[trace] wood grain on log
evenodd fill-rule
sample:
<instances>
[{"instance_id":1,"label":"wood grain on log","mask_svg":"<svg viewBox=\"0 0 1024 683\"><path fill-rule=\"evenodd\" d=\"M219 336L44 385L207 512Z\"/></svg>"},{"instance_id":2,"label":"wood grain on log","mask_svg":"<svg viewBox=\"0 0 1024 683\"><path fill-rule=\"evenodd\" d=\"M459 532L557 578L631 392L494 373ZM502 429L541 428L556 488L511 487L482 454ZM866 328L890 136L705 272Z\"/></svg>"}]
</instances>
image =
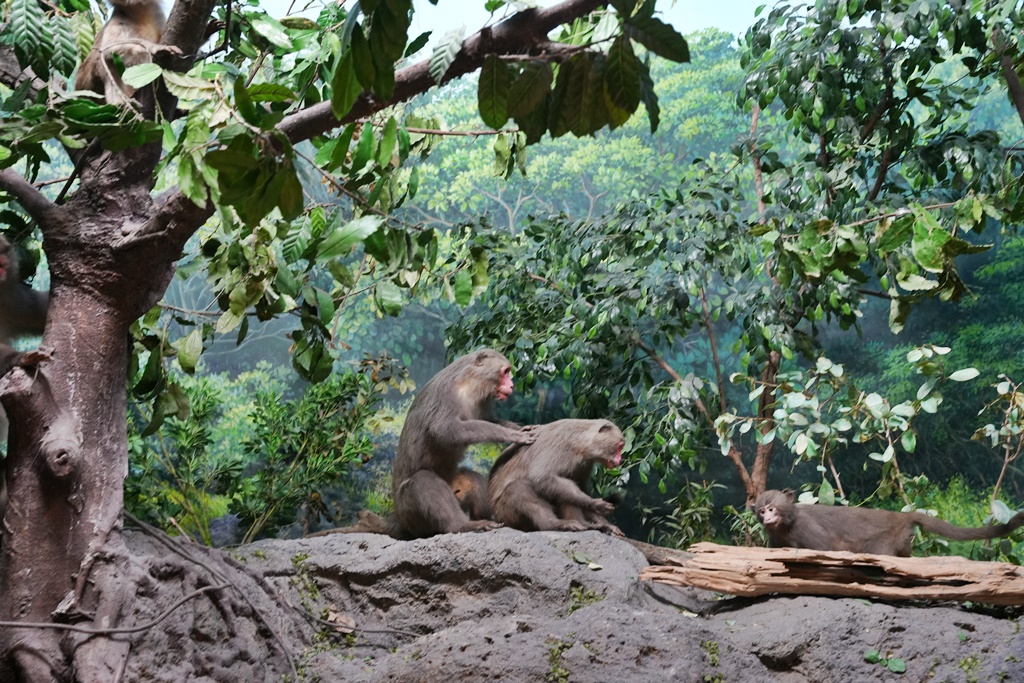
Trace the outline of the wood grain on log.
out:
<instances>
[{"instance_id":1,"label":"wood grain on log","mask_svg":"<svg viewBox=\"0 0 1024 683\"><path fill-rule=\"evenodd\" d=\"M691 586L738 595L757 596L774 593L858 597L873 597L896 600L909 599L975 601L999 605L1024 605L1024 569L1007 563L974 561L958 556L915 558L783 548L775 549L723 546L711 543L699 543L689 548L692 558L677 566L651 566L642 571L641 578L676 585Z\"/></svg>"}]
</instances>

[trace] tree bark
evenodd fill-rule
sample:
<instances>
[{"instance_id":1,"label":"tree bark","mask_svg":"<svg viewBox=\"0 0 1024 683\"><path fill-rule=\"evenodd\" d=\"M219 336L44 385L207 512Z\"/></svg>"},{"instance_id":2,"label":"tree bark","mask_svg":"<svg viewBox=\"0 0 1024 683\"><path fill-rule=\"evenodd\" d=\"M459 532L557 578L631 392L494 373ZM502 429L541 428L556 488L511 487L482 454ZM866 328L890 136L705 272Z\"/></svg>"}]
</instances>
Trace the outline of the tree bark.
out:
<instances>
[{"instance_id":1,"label":"tree bark","mask_svg":"<svg viewBox=\"0 0 1024 683\"><path fill-rule=\"evenodd\" d=\"M672 557L679 566L654 566L643 569L641 579L694 587L750 597L776 593L854 597L873 597L896 600L940 600L975 601L1000 605L1019 605L1024 603L1024 569L1007 563L995 562L979 562L956 556L916 558L785 548L774 549L724 546L700 542L689 549L691 558Z\"/></svg>"},{"instance_id":2,"label":"tree bark","mask_svg":"<svg viewBox=\"0 0 1024 683\"><path fill-rule=\"evenodd\" d=\"M51 278L50 310L42 343L52 359L34 368L16 367L0 380L0 400L11 419L6 478L9 494L0 550L0 621L28 623L66 622L103 629L118 623L136 597L135 579L122 534L123 483L127 474L126 393L129 325L161 299L184 244L214 212L213 205L198 207L174 189L155 199L151 195L153 172L162 150L157 143L116 153L87 149L79 187L64 206L56 206L10 169L0 171L0 187L14 196L42 229ZM127 641L51 628L0 626L0 681L118 681L128 654ZM520 13L467 39L445 80L477 69L488 53L524 55L549 51L548 32L605 4L599 0L568 0L554 7ZM164 41L194 55L214 5L213 0L178 0L169 18ZM396 96L388 103L363 96L347 118L353 120L433 87L426 61L396 73ZM296 142L339 126L327 102L286 118L279 128ZM0 81L23 76L9 66L11 54L0 50ZM174 110L165 92L158 105L167 113ZM151 99L142 109L151 112L158 106Z\"/></svg>"}]
</instances>

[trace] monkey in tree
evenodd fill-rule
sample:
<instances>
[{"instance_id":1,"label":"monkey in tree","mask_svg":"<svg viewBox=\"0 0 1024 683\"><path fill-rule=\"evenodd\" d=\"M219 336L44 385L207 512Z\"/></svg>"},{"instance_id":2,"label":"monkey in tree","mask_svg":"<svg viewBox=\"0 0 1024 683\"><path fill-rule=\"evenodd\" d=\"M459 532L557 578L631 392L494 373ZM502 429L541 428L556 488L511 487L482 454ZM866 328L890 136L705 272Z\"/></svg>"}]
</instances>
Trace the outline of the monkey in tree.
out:
<instances>
[{"instance_id":1,"label":"monkey in tree","mask_svg":"<svg viewBox=\"0 0 1024 683\"><path fill-rule=\"evenodd\" d=\"M35 364L46 357L45 352L22 353L9 346L10 342L21 336L41 335L44 331L49 301L48 293L34 290L20 280L17 254L15 248L4 235L0 234L0 378L16 366ZM0 521L5 513L7 499L5 461L0 457ZM5 412L0 407L0 441L7 442L8 422Z\"/></svg>"},{"instance_id":2,"label":"monkey in tree","mask_svg":"<svg viewBox=\"0 0 1024 683\"><path fill-rule=\"evenodd\" d=\"M791 547L830 551L843 551L910 557L915 527L957 541L989 539L1008 535L1024 524L1024 512L1018 512L1008 523L976 528L959 527L920 512L898 512L866 508L816 505L797 505L792 490L767 490L756 498L755 511L758 519L764 527L773 547Z\"/></svg>"},{"instance_id":3,"label":"monkey in tree","mask_svg":"<svg viewBox=\"0 0 1024 683\"><path fill-rule=\"evenodd\" d=\"M484 477L461 465L467 446L478 443L499 442L530 444L537 438L533 426L521 427L515 423L496 420L493 414L493 402L506 400L513 392L511 365L506 357L494 350L480 349L460 358L442 370L424 385L412 403L401 434L393 468L394 518L402 536L425 537L442 533L477 531L495 528L499 525L488 519L473 518L486 513L486 505L479 500L486 488Z\"/></svg>"},{"instance_id":4,"label":"monkey in tree","mask_svg":"<svg viewBox=\"0 0 1024 683\"><path fill-rule=\"evenodd\" d=\"M522 530L552 530L575 531L594 529L620 536L622 532L605 518L615 507L606 500L590 497L585 491L591 478L594 462L609 468L617 467L621 462L624 439L621 430L608 420L563 419L537 428L537 440L533 444L509 446L498 458L491 469L489 491L496 522Z\"/></svg>"},{"instance_id":5,"label":"monkey in tree","mask_svg":"<svg viewBox=\"0 0 1024 683\"><path fill-rule=\"evenodd\" d=\"M20 281L17 254L14 247L4 236L0 234L0 344L5 344L21 336L42 335L45 325L49 299L48 293L37 291Z\"/></svg>"},{"instance_id":6,"label":"monkey in tree","mask_svg":"<svg viewBox=\"0 0 1024 683\"><path fill-rule=\"evenodd\" d=\"M93 47L80 66L75 81L75 89L103 93L106 103L120 106L130 100L136 90L123 83L120 71L113 56L118 56L125 68L151 62L154 54L158 52L180 53L177 47L160 45L166 19L159 0L111 0L113 11L110 18L97 35Z\"/></svg>"}]
</instances>

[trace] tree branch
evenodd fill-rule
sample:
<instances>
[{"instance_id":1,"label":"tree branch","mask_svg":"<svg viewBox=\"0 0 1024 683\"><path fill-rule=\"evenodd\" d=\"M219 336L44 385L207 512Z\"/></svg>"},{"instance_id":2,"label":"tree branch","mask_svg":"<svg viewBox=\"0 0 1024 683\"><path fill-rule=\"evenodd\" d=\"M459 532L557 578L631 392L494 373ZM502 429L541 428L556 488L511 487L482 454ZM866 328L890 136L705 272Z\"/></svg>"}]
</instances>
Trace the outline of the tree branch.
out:
<instances>
[{"instance_id":1,"label":"tree branch","mask_svg":"<svg viewBox=\"0 0 1024 683\"><path fill-rule=\"evenodd\" d=\"M1024 89L1019 78L1012 59L1009 48L1003 40L998 25L993 30L991 41L999 54L1000 65L1007 84L1009 95L1023 124L1024 122Z\"/></svg>"},{"instance_id":2,"label":"tree branch","mask_svg":"<svg viewBox=\"0 0 1024 683\"><path fill-rule=\"evenodd\" d=\"M40 226L45 231L54 220L58 207L40 193L34 186L11 169L0 170L0 189L5 190L15 197L18 202L25 210Z\"/></svg>"},{"instance_id":3,"label":"tree branch","mask_svg":"<svg viewBox=\"0 0 1024 683\"><path fill-rule=\"evenodd\" d=\"M444 83L478 69L488 54L538 55L552 46L546 35L557 27L590 13L606 4L606 0L566 0L550 8L524 10L492 27L486 27L463 42L462 48L443 79ZM325 133L342 124L364 118L386 107L411 98L433 87L435 83L429 72L429 59L395 72L395 91L391 99L385 102L363 93L342 121L332 115L330 102L323 102L286 117L278 127L294 143ZM139 241L149 239L153 234L166 232L173 242L183 244L214 212L214 206L197 207L176 189L163 195L161 208L142 231L118 246L124 249L132 247ZM187 53L191 53L188 31L195 31L194 16L200 7L209 7L206 17L212 9L211 0L179 0L169 20L164 42L177 46Z\"/></svg>"},{"instance_id":4,"label":"tree branch","mask_svg":"<svg viewBox=\"0 0 1024 683\"><path fill-rule=\"evenodd\" d=\"M605 0L566 0L560 4L544 9L533 8L520 12L492 27L485 28L465 40L460 51L444 76L442 84L479 69L488 54L534 56L551 46L546 35L559 26L589 13L605 5ZM294 143L325 133L338 126L367 116L386 107L406 100L433 87L435 82L429 71L429 59L395 72L395 94L387 101L381 101L366 93L361 95L349 113L340 121L332 115L330 101L322 102L286 117L278 127Z\"/></svg>"}]
</instances>

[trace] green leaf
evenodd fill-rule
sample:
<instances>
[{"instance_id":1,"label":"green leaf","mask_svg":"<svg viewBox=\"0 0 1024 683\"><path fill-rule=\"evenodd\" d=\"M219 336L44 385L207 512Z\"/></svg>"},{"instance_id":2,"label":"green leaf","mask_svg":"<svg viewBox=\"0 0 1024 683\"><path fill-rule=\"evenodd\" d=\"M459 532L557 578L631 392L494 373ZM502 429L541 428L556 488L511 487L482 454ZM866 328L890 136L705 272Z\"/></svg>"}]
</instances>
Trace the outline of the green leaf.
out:
<instances>
[{"instance_id":1,"label":"green leaf","mask_svg":"<svg viewBox=\"0 0 1024 683\"><path fill-rule=\"evenodd\" d=\"M317 256L320 261L333 258L349 253L353 247L361 242L380 228L383 223L382 217L366 215L351 221L344 226L332 232L318 247Z\"/></svg>"},{"instance_id":2,"label":"green leaf","mask_svg":"<svg viewBox=\"0 0 1024 683\"><path fill-rule=\"evenodd\" d=\"M864 660L870 663L875 664L881 661L881 656L879 650L875 649L870 649L865 651L863 656Z\"/></svg>"},{"instance_id":3,"label":"green leaf","mask_svg":"<svg viewBox=\"0 0 1024 683\"><path fill-rule=\"evenodd\" d=\"M253 85L248 88L249 94L251 98L254 102L266 102L279 103L295 101L298 97L295 92L286 86L274 83L262 83Z\"/></svg>"},{"instance_id":4,"label":"green leaf","mask_svg":"<svg viewBox=\"0 0 1024 683\"><path fill-rule=\"evenodd\" d=\"M901 444L905 451L912 454L916 448L916 434L910 430L906 430L901 436Z\"/></svg>"},{"instance_id":5,"label":"green leaf","mask_svg":"<svg viewBox=\"0 0 1024 683\"><path fill-rule=\"evenodd\" d=\"M653 135L656 131L660 123L660 108L653 81L650 75L650 71L647 64L643 64L641 71L641 98L647 112L650 126L650 130Z\"/></svg>"},{"instance_id":6,"label":"green leaf","mask_svg":"<svg viewBox=\"0 0 1024 683\"><path fill-rule=\"evenodd\" d=\"M454 290L455 300L458 305L462 307L468 306L472 298L473 284L473 279L471 274L464 269L455 274L454 283Z\"/></svg>"},{"instance_id":7,"label":"green leaf","mask_svg":"<svg viewBox=\"0 0 1024 683\"><path fill-rule=\"evenodd\" d=\"M146 63L133 66L127 68L122 75L122 79L125 84L137 89L145 86L156 80L162 73L162 68L155 64L151 63Z\"/></svg>"},{"instance_id":8,"label":"green leaf","mask_svg":"<svg viewBox=\"0 0 1024 683\"><path fill-rule=\"evenodd\" d=\"M340 61L331 80L331 106L333 115L340 120L349 112L361 93L361 86L355 72L352 53L348 52Z\"/></svg>"},{"instance_id":9,"label":"green leaf","mask_svg":"<svg viewBox=\"0 0 1024 683\"><path fill-rule=\"evenodd\" d=\"M285 28L280 22L262 13L252 12L248 14L248 18L254 30L260 35L265 38L274 45L285 50L293 50L293 45L291 40L288 36Z\"/></svg>"},{"instance_id":10,"label":"green leaf","mask_svg":"<svg viewBox=\"0 0 1024 683\"><path fill-rule=\"evenodd\" d=\"M508 66L496 55L490 54L485 59L480 72L478 88L478 103L480 115L485 124L494 129L500 129L508 121L508 104L507 99L510 87L510 74Z\"/></svg>"},{"instance_id":11,"label":"green leaf","mask_svg":"<svg viewBox=\"0 0 1024 683\"><path fill-rule=\"evenodd\" d=\"M177 357L178 363L182 370L188 374L193 374L203 350L203 336L200 328L195 328L191 333L174 345L177 351Z\"/></svg>"},{"instance_id":12,"label":"green leaf","mask_svg":"<svg viewBox=\"0 0 1024 683\"><path fill-rule=\"evenodd\" d=\"M831 506L835 504L835 497L834 490L830 483L826 480L823 480L819 488L818 497L820 504Z\"/></svg>"},{"instance_id":13,"label":"green leaf","mask_svg":"<svg viewBox=\"0 0 1024 683\"><path fill-rule=\"evenodd\" d=\"M356 26L351 37L351 51L354 61L354 69L359 82L363 89L372 91L376 78L376 69L369 45L360 27Z\"/></svg>"},{"instance_id":14,"label":"green leaf","mask_svg":"<svg viewBox=\"0 0 1024 683\"><path fill-rule=\"evenodd\" d=\"M942 273L945 265L943 254L943 246L951 238L927 211L919 211L914 226L914 234L912 242L912 251L915 258L923 269L933 273Z\"/></svg>"},{"instance_id":15,"label":"green leaf","mask_svg":"<svg viewBox=\"0 0 1024 683\"><path fill-rule=\"evenodd\" d=\"M429 72L436 83L440 84L453 61L461 49L465 31L465 27L460 27L445 34L434 47L429 62Z\"/></svg>"},{"instance_id":16,"label":"green leaf","mask_svg":"<svg viewBox=\"0 0 1024 683\"><path fill-rule=\"evenodd\" d=\"M426 31L422 33L409 43L404 53L404 57L407 58L415 54L425 46L429 39L432 33L431 31Z\"/></svg>"},{"instance_id":17,"label":"green leaf","mask_svg":"<svg viewBox=\"0 0 1024 683\"><path fill-rule=\"evenodd\" d=\"M383 281L378 283L375 289L374 296L377 307L387 315L396 316L401 312L403 303L401 289L391 281Z\"/></svg>"},{"instance_id":18,"label":"green leaf","mask_svg":"<svg viewBox=\"0 0 1024 683\"><path fill-rule=\"evenodd\" d=\"M690 62L690 58L687 41L673 27L653 17L636 16L631 18L622 25L623 34L633 40L642 44L649 50L657 55L678 63Z\"/></svg>"},{"instance_id":19,"label":"green leaf","mask_svg":"<svg viewBox=\"0 0 1024 683\"><path fill-rule=\"evenodd\" d=\"M640 75L642 64L635 55L629 39L620 35L613 43L608 53L604 76L604 88L605 98L613 128L623 124L638 107L641 99L641 90Z\"/></svg>"},{"instance_id":20,"label":"green leaf","mask_svg":"<svg viewBox=\"0 0 1024 683\"><path fill-rule=\"evenodd\" d=\"M882 230L878 238L878 249L881 254L885 255L904 245L913 233L914 221L913 216L908 214L899 218L888 224L883 223Z\"/></svg>"},{"instance_id":21,"label":"green leaf","mask_svg":"<svg viewBox=\"0 0 1024 683\"><path fill-rule=\"evenodd\" d=\"M554 79L553 69L549 63L529 62L524 66L523 70L512 83L508 90L507 105L509 115L518 118L533 112L542 104L549 93Z\"/></svg>"},{"instance_id":22,"label":"green leaf","mask_svg":"<svg viewBox=\"0 0 1024 683\"><path fill-rule=\"evenodd\" d=\"M902 673L906 672L906 665L903 659L893 657L888 659L887 664L888 669L894 673Z\"/></svg>"},{"instance_id":23,"label":"green leaf","mask_svg":"<svg viewBox=\"0 0 1024 683\"><path fill-rule=\"evenodd\" d=\"M236 105L239 113L246 122L252 125L257 126L261 125L263 112L256 107L249 95L243 78L239 77L235 79L234 90Z\"/></svg>"},{"instance_id":24,"label":"green leaf","mask_svg":"<svg viewBox=\"0 0 1024 683\"><path fill-rule=\"evenodd\" d=\"M392 162L395 149L397 144L398 130L398 125L394 118L390 117L384 127L382 135L376 155L377 163L382 167L388 167Z\"/></svg>"}]
</instances>

